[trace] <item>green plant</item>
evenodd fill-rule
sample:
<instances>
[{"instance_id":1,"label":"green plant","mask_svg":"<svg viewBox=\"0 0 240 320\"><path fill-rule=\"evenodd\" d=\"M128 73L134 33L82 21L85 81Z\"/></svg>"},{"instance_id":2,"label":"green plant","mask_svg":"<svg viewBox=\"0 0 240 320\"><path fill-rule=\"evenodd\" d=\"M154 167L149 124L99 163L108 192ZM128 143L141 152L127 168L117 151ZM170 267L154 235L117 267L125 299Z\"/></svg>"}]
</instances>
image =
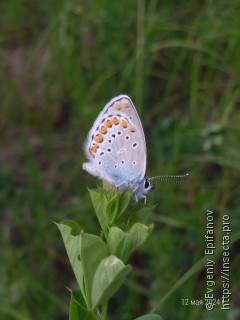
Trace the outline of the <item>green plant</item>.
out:
<instances>
[{"instance_id":1,"label":"green plant","mask_svg":"<svg viewBox=\"0 0 240 320\"><path fill-rule=\"evenodd\" d=\"M150 209L149 205L138 203L131 205L131 195L128 189L119 195L117 189L109 189L99 188L95 190L90 190L90 194L97 218L101 228L101 236L85 233L82 227L77 223L73 221L67 221L57 224L62 236L70 262L80 289L79 291L71 291L70 315L69 320L90 319L99 319L103 320L107 319L107 309L109 300L121 286L132 269L131 265L126 263L129 256L145 242L151 234L153 229L153 225L146 225L147 218ZM161 319L159 315L149 314L136 319L154 320Z\"/></svg>"}]
</instances>

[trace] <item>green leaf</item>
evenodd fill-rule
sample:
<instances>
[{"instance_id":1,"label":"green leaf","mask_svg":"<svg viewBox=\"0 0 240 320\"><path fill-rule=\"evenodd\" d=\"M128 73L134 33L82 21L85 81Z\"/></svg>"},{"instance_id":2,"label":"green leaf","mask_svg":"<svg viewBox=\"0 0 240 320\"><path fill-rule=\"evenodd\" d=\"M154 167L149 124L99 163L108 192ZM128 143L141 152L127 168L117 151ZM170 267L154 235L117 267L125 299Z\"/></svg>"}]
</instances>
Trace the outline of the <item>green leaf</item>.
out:
<instances>
[{"instance_id":1,"label":"green leaf","mask_svg":"<svg viewBox=\"0 0 240 320\"><path fill-rule=\"evenodd\" d=\"M71 297L69 315L69 320L96 320L97 318L96 316L87 310L86 305L84 302L83 297L80 291L72 291L71 293Z\"/></svg>"},{"instance_id":2,"label":"green leaf","mask_svg":"<svg viewBox=\"0 0 240 320\"><path fill-rule=\"evenodd\" d=\"M108 253L106 246L103 240L99 237L91 234L81 233L80 237L81 239L80 257L82 264L84 276L85 291L86 295L88 308L92 309L91 308L92 303L91 302L91 293L93 278L96 270L100 262L106 257L107 257Z\"/></svg>"},{"instance_id":3,"label":"green leaf","mask_svg":"<svg viewBox=\"0 0 240 320\"><path fill-rule=\"evenodd\" d=\"M90 195L94 208L95 212L102 230L105 236L106 237L107 237L108 231L108 224L106 216L106 207L107 199L104 192L104 189L100 188L96 190L89 190Z\"/></svg>"},{"instance_id":4,"label":"green leaf","mask_svg":"<svg viewBox=\"0 0 240 320\"><path fill-rule=\"evenodd\" d=\"M139 222L145 224L147 223L147 221L152 209L149 205L142 203L139 202L135 204L134 205L129 211L129 220L128 225L131 226L137 222Z\"/></svg>"},{"instance_id":5,"label":"green leaf","mask_svg":"<svg viewBox=\"0 0 240 320\"><path fill-rule=\"evenodd\" d=\"M149 226L139 223L135 223L129 231L125 240L124 243L123 247L121 248L121 252L122 260L125 261L129 257L131 253L141 246L148 238L151 234L153 230L153 224Z\"/></svg>"},{"instance_id":6,"label":"green leaf","mask_svg":"<svg viewBox=\"0 0 240 320\"><path fill-rule=\"evenodd\" d=\"M94 309L101 304L106 303L114 294L119 288L125 280L126 277L132 268L130 265L126 265L119 259L115 256L109 256L101 261L98 267L94 276L93 282L92 293L92 305Z\"/></svg>"},{"instance_id":7,"label":"green leaf","mask_svg":"<svg viewBox=\"0 0 240 320\"><path fill-rule=\"evenodd\" d=\"M154 314L146 314L148 315L144 315L133 320L162 320L162 317L158 316L160 315Z\"/></svg>"},{"instance_id":8,"label":"green leaf","mask_svg":"<svg viewBox=\"0 0 240 320\"><path fill-rule=\"evenodd\" d=\"M68 221L60 223L56 223L61 233L67 253L72 267L77 281L80 288L83 296L86 302L86 295L84 290L83 277L83 273L82 264L80 260L79 261L79 257L81 242L80 236L78 232L80 232L80 228L78 224L73 221Z\"/></svg>"},{"instance_id":9,"label":"green leaf","mask_svg":"<svg viewBox=\"0 0 240 320\"><path fill-rule=\"evenodd\" d=\"M126 190L121 193L118 192L117 188L114 188L111 193L109 191L107 194L107 198L108 200L106 208L106 213L108 221L108 225L112 226L121 216L126 210L130 202L131 198L131 194L129 190Z\"/></svg>"},{"instance_id":10,"label":"green leaf","mask_svg":"<svg viewBox=\"0 0 240 320\"><path fill-rule=\"evenodd\" d=\"M107 189L99 188L96 190L89 190L92 202L99 222L105 236L107 238L108 230L108 226L112 226L126 210L129 204L131 199L131 195L128 189L120 194L119 195L117 188L110 187L110 190L108 185Z\"/></svg>"},{"instance_id":11,"label":"green leaf","mask_svg":"<svg viewBox=\"0 0 240 320\"><path fill-rule=\"evenodd\" d=\"M124 261L126 261L133 251L134 251L144 243L151 234L153 229L153 225L147 226L143 224L137 223L135 223L128 232L125 233L120 229L116 227L112 227L109 232L108 239L108 244L111 254L115 255L119 258Z\"/></svg>"},{"instance_id":12,"label":"green leaf","mask_svg":"<svg viewBox=\"0 0 240 320\"><path fill-rule=\"evenodd\" d=\"M108 238L107 240L109 249L111 254L116 256L121 259L121 255L120 254L121 248L127 235L126 233L117 227L111 227L109 231Z\"/></svg>"},{"instance_id":13,"label":"green leaf","mask_svg":"<svg viewBox=\"0 0 240 320\"><path fill-rule=\"evenodd\" d=\"M120 194L119 197L119 205L118 214L118 218L125 212L130 203L131 199L131 192L128 190L126 190Z\"/></svg>"},{"instance_id":14,"label":"green leaf","mask_svg":"<svg viewBox=\"0 0 240 320\"><path fill-rule=\"evenodd\" d=\"M112 185L107 182L108 181L102 180L102 184L103 188L106 192L108 195L109 193L111 198L111 195L115 193L116 188Z\"/></svg>"},{"instance_id":15,"label":"green leaf","mask_svg":"<svg viewBox=\"0 0 240 320\"><path fill-rule=\"evenodd\" d=\"M109 199L106 206L106 210L107 224L111 226L114 222L116 219L118 214L119 200L118 195L115 195Z\"/></svg>"},{"instance_id":16,"label":"green leaf","mask_svg":"<svg viewBox=\"0 0 240 320\"><path fill-rule=\"evenodd\" d=\"M74 236L76 236L80 234L82 229L80 225L76 222L71 220L65 220L60 223L70 227L71 229L71 234Z\"/></svg>"}]
</instances>

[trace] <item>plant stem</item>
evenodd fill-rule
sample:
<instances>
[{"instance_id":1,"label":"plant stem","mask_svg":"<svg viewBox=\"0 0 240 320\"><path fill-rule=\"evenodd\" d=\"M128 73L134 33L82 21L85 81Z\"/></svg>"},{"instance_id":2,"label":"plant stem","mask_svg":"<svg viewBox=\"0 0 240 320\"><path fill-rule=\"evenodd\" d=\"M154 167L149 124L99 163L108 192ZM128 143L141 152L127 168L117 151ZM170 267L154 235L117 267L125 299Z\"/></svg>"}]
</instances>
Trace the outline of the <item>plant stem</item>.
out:
<instances>
[{"instance_id":1,"label":"plant stem","mask_svg":"<svg viewBox=\"0 0 240 320\"><path fill-rule=\"evenodd\" d=\"M108 304L106 303L102 305L102 309L101 320L107 320L107 310Z\"/></svg>"}]
</instances>

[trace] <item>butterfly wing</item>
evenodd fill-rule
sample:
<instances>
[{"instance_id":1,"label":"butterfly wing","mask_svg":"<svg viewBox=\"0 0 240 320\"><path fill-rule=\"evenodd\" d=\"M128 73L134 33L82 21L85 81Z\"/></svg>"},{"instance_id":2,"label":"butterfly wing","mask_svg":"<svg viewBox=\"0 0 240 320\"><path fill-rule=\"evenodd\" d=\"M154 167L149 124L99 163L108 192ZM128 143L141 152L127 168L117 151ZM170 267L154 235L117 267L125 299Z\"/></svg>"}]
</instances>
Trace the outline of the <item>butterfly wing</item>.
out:
<instances>
[{"instance_id":1,"label":"butterfly wing","mask_svg":"<svg viewBox=\"0 0 240 320\"><path fill-rule=\"evenodd\" d=\"M98 117L89 133L85 143L85 152L89 162L84 164L83 168L92 174L108 181L116 186L120 186L124 187L136 181L142 180L145 175L146 167L146 146L144 134L140 119L134 106L130 98L125 95L121 95L111 100L104 108Z\"/></svg>"}]
</instances>

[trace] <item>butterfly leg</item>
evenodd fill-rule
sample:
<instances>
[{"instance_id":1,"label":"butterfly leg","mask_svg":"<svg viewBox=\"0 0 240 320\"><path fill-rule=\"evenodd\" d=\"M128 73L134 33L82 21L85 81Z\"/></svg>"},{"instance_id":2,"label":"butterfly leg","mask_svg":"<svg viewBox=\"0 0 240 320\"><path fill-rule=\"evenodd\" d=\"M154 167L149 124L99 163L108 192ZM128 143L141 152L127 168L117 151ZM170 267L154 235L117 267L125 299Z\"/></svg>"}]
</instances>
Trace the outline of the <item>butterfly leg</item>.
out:
<instances>
[{"instance_id":1,"label":"butterfly leg","mask_svg":"<svg viewBox=\"0 0 240 320\"><path fill-rule=\"evenodd\" d=\"M142 195L142 197L144 200L144 204L146 204L147 199L146 195Z\"/></svg>"},{"instance_id":2,"label":"butterfly leg","mask_svg":"<svg viewBox=\"0 0 240 320\"><path fill-rule=\"evenodd\" d=\"M137 195L133 195L135 202L138 202L138 198Z\"/></svg>"}]
</instances>

